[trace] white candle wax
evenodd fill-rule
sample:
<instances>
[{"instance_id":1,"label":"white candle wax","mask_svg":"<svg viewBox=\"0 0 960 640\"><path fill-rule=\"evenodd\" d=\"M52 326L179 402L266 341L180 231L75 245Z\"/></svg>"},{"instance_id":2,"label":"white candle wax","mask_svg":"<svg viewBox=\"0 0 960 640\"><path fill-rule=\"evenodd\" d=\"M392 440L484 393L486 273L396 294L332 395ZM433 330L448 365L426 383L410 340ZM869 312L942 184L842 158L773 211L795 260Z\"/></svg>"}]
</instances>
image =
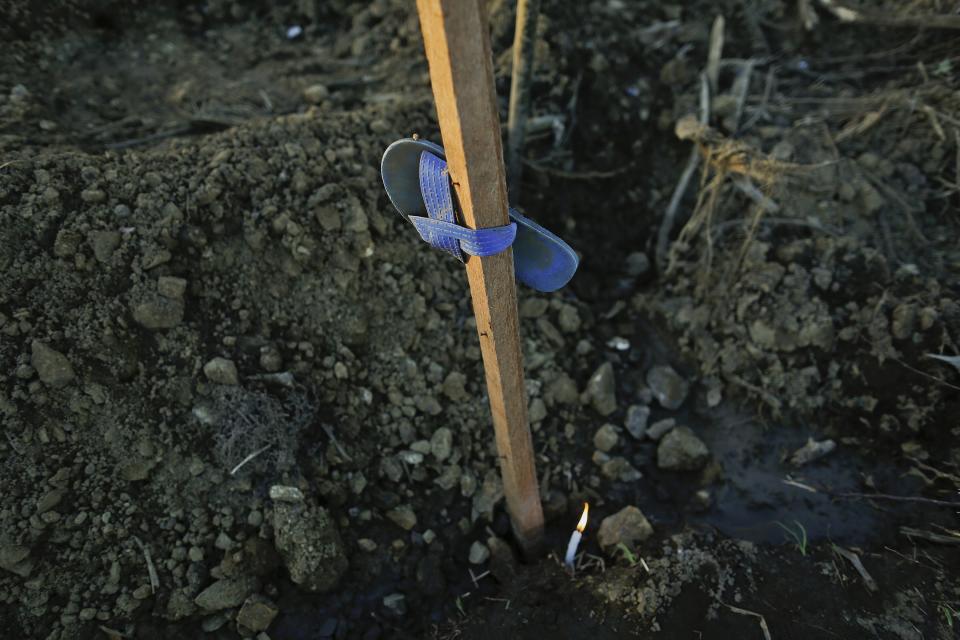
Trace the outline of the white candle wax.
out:
<instances>
[{"instance_id":1,"label":"white candle wax","mask_svg":"<svg viewBox=\"0 0 960 640\"><path fill-rule=\"evenodd\" d=\"M573 569L574 567L574 561L578 547L582 537L582 533L576 529L572 534L568 544L565 559L565 563L568 568Z\"/></svg>"}]
</instances>

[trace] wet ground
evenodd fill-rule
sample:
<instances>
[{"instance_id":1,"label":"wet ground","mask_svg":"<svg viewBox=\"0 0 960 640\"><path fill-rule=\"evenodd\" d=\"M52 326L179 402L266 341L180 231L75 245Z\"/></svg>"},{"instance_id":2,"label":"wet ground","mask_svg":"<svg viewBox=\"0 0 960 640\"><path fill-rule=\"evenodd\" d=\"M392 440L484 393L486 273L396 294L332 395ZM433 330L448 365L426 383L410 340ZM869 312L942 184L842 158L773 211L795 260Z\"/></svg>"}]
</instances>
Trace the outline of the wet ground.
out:
<instances>
[{"instance_id":1,"label":"wet ground","mask_svg":"<svg viewBox=\"0 0 960 640\"><path fill-rule=\"evenodd\" d=\"M547 558L519 561L504 509L465 277L457 265L423 246L389 206L376 171L386 144L413 133L439 141L415 12L406 2L180 3L174 6L93 0L50 4L10 3L0 73L0 482L0 630L11 637L487 638L493 633L512 638L952 638L960 627L957 491L960 486L957 370L927 355L956 355L960 317L957 238L956 39L948 29L842 24L820 2L816 26L805 27L804 2L543 4L532 112L546 126L531 132L521 207L579 250L582 269L568 287L552 295L518 292L537 463L547 518ZM727 18L709 128L679 140L674 124L697 111L715 16ZM509 88L513 3L493 2L491 24L499 94ZM679 203L665 262L658 259L659 227L694 147L699 164ZM557 563L585 500L592 510L575 576ZM643 513L619 544L600 548L602 522L631 506ZM942 2L881 7L890 16L948 13ZM795 459L811 438L824 455ZM231 473L247 454L269 444L264 454Z\"/></svg>"}]
</instances>

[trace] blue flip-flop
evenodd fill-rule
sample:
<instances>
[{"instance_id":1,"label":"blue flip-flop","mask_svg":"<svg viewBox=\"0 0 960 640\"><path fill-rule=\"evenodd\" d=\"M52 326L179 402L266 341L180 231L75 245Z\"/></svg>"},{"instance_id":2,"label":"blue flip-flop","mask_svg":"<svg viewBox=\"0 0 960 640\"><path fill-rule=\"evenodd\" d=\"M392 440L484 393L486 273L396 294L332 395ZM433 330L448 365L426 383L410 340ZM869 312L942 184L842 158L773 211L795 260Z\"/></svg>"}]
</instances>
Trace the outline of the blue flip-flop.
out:
<instances>
[{"instance_id":1,"label":"blue flip-flop","mask_svg":"<svg viewBox=\"0 0 960 640\"><path fill-rule=\"evenodd\" d=\"M497 254L512 245L516 278L533 289L545 292L555 291L568 283L576 271L579 260L573 249L557 236L513 209L509 209L510 225L476 230L459 225L454 207L443 147L424 140L402 139L391 144L384 153L381 165L381 174L388 197L401 215L415 226L423 239L432 245L449 252L463 262L463 253L480 256Z\"/></svg>"}]
</instances>

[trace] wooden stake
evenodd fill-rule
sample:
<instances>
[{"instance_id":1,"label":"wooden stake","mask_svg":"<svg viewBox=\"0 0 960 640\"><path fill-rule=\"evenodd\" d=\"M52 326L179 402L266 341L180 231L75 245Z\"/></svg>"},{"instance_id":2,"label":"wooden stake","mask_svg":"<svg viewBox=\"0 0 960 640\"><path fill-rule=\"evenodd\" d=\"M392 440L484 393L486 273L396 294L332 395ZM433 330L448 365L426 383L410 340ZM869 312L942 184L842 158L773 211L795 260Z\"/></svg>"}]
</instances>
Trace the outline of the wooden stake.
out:
<instances>
[{"instance_id":1,"label":"wooden stake","mask_svg":"<svg viewBox=\"0 0 960 640\"><path fill-rule=\"evenodd\" d=\"M473 229L509 224L499 118L497 109L488 26L484 0L416 0L448 168L465 223ZM512 249L486 258L470 257L466 264L480 342L506 500L515 535L528 554L536 553L542 541L543 523L527 409L527 400L523 373Z\"/></svg>"}]
</instances>

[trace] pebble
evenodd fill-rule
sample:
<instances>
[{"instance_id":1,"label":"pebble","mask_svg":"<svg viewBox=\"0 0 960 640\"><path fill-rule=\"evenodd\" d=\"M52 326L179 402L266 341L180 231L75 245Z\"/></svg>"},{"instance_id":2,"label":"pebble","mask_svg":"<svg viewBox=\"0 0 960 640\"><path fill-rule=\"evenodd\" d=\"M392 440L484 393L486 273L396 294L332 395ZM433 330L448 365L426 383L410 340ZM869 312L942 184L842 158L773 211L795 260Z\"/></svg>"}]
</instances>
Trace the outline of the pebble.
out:
<instances>
[{"instance_id":1,"label":"pebble","mask_svg":"<svg viewBox=\"0 0 960 640\"><path fill-rule=\"evenodd\" d=\"M616 411L615 376L612 364L606 361L598 368L590 378L587 385L586 394L595 410L601 415L606 416Z\"/></svg>"},{"instance_id":2,"label":"pebble","mask_svg":"<svg viewBox=\"0 0 960 640\"><path fill-rule=\"evenodd\" d=\"M572 378L565 373L561 373L548 384L544 393L545 397L553 403L572 405L578 403L579 395L576 384Z\"/></svg>"},{"instance_id":3,"label":"pebble","mask_svg":"<svg viewBox=\"0 0 960 640\"><path fill-rule=\"evenodd\" d=\"M540 422L546 418L548 414L545 402L542 398L535 398L530 402L529 409L529 419L530 423L536 423Z\"/></svg>"},{"instance_id":4,"label":"pebble","mask_svg":"<svg viewBox=\"0 0 960 640\"><path fill-rule=\"evenodd\" d=\"M549 304L547 300L542 298L528 298L520 304L518 312L521 318L537 318L541 316L547 311Z\"/></svg>"},{"instance_id":5,"label":"pebble","mask_svg":"<svg viewBox=\"0 0 960 640\"><path fill-rule=\"evenodd\" d=\"M206 363L203 367L204 374L210 381L216 384L229 385L237 385L239 382L237 368L233 361L222 357L215 357Z\"/></svg>"},{"instance_id":6,"label":"pebble","mask_svg":"<svg viewBox=\"0 0 960 640\"><path fill-rule=\"evenodd\" d=\"M91 204L99 204L106 201L106 193L102 190L93 188L89 189L83 190L80 195L82 201Z\"/></svg>"},{"instance_id":7,"label":"pebble","mask_svg":"<svg viewBox=\"0 0 960 640\"><path fill-rule=\"evenodd\" d=\"M88 237L90 244L93 249L94 255L98 262L105 263L109 261L116 250L120 246L122 238L120 233L115 231L92 231Z\"/></svg>"},{"instance_id":8,"label":"pebble","mask_svg":"<svg viewBox=\"0 0 960 640\"><path fill-rule=\"evenodd\" d=\"M311 104L318 104L320 103L329 96L329 90L324 84L314 84L304 89L303 96L306 101Z\"/></svg>"},{"instance_id":9,"label":"pebble","mask_svg":"<svg viewBox=\"0 0 960 640\"><path fill-rule=\"evenodd\" d=\"M660 440L664 435L676 426L676 420L673 418L667 418L658 421L649 426L646 432L646 436L650 439L656 441Z\"/></svg>"},{"instance_id":10,"label":"pebble","mask_svg":"<svg viewBox=\"0 0 960 640\"><path fill-rule=\"evenodd\" d=\"M671 366L655 366L648 371L646 381L654 396L664 408L672 410L678 409L683 403L687 396L689 389L689 385Z\"/></svg>"},{"instance_id":11,"label":"pebble","mask_svg":"<svg viewBox=\"0 0 960 640\"><path fill-rule=\"evenodd\" d=\"M383 606L387 609L398 616L402 616L406 614L407 610L406 600L404 595L400 593L394 593L388 595L383 598Z\"/></svg>"},{"instance_id":12,"label":"pebble","mask_svg":"<svg viewBox=\"0 0 960 640\"><path fill-rule=\"evenodd\" d=\"M157 290L159 294L167 298L178 300L182 299L186 290L187 282L185 279L171 276L161 276L157 282Z\"/></svg>"},{"instance_id":13,"label":"pebble","mask_svg":"<svg viewBox=\"0 0 960 640\"><path fill-rule=\"evenodd\" d=\"M278 607L272 602L266 598L259 595L252 595L243 604L237 616L237 622L252 631L256 632L261 631L265 631L270 625L279 612Z\"/></svg>"},{"instance_id":14,"label":"pebble","mask_svg":"<svg viewBox=\"0 0 960 640\"><path fill-rule=\"evenodd\" d=\"M618 444L619 438L617 430L615 426L608 423L600 427L596 432L593 439L594 445L598 451L609 452Z\"/></svg>"},{"instance_id":15,"label":"pebble","mask_svg":"<svg viewBox=\"0 0 960 640\"><path fill-rule=\"evenodd\" d=\"M450 457L452 452L453 436L452 430L446 427L441 427L436 430L431 437L430 442L430 453L439 461L443 461Z\"/></svg>"},{"instance_id":16,"label":"pebble","mask_svg":"<svg viewBox=\"0 0 960 640\"><path fill-rule=\"evenodd\" d=\"M466 375L456 371L452 371L445 378L442 385L442 391L452 402L460 402L470 399L465 387L467 380Z\"/></svg>"},{"instance_id":17,"label":"pebble","mask_svg":"<svg viewBox=\"0 0 960 640\"><path fill-rule=\"evenodd\" d=\"M162 297L158 297L154 299L139 303L133 310L133 317L135 321L146 329L155 331L174 328L182 322L184 313L184 306L182 301Z\"/></svg>"},{"instance_id":18,"label":"pebble","mask_svg":"<svg viewBox=\"0 0 960 640\"><path fill-rule=\"evenodd\" d=\"M836 447L835 441L829 439L817 442L810 437L805 444L791 455L790 462L793 466L799 467L810 463L827 455L833 451Z\"/></svg>"},{"instance_id":19,"label":"pebble","mask_svg":"<svg viewBox=\"0 0 960 640\"><path fill-rule=\"evenodd\" d=\"M367 552L371 552L375 551L378 547L377 543L371 539L367 538L361 538L356 541L361 550Z\"/></svg>"},{"instance_id":20,"label":"pebble","mask_svg":"<svg viewBox=\"0 0 960 640\"><path fill-rule=\"evenodd\" d=\"M412 530L417 523L417 517L412 508L408 505L401 505L386 512L386 517L405 530Z\"/></svg>"},{"instance_id":21,"label":"pebble","mask_svg":"<svg viewBox=\"0 0 960 640\"><path fill-rule=\"evenodd\" d=\"M469 550L469 561L471 564L478 565L482 564L488 560L491 554L490 549L482 543L478 541L474 541Z\"/></svg>"},{"instance_id":22,"label":"pebble","mask_svg":"<svg viewBox=\"0 0 960 640\"><path fill-rule=\"evenodd\" d=\"M246 577L221 579L213 583L198 594L194 601L197 606L207 611L217 611L234 607L241 605L255 587L254 578Z\"/></svg>"},{"instance_id":23,"label":"pebble","mask_svg":"<svg viewBox=\"0 0 960 640\"><path fill-rule=\"evenodd\" d=\"M323 507L302 502L293 502L276 501L274 505L274 543L293 582L308 592L327 592L336 588L349 565L340 535L335 522Z\"/></svg>"},{"instance_id":24,"label":"pebble","mask_svg":"<svg viewBox=\"0 0 960 640\"><path fill-rule=\"evenodd\" d=\"M650 268L650 262L648 256L642 252L633 252L626 257L625 270L628 276L638 277L647 273Z\"/></svg>"},{"instance_id":25,"label":"pebble","mask_svg":"<svg viewBox=\"0 0 960 640\"><path fill-rule=\"evenodd\" d=\"M28 577L32 570L32 561L29 559L30 551L28 547L20 545L0 545L0 569L8 571L22 577Z\"/></svg>"},{"instance_id":26,"label":"pebble","mask_svg":"<svg viewBox=\"0 0 960 640\"><path fill-rule=\"evenodd\" d=\"M560 307L557 320L561 331L568 334L577 332L581 326L581 320L577 308L569 304L565 304Z\"/></svg>"},{"instance_id":27,"label":"pebble","mask_svg":"<svg viewBox=\"0 0 960 640\"><path fill-rule=\"evenodd\" d=\"M625 421L625 427L628 432L635 439L639 440L643 439L647 431L649 418L651 412L649 407L642 405L631 405L627 410Z\"/></svg>"},{"instance_id":28,"label":"pebble","mask_svg":"<svg viewBox=\"0 0 960 640\"><path fill-rule=\"evenodd\" d=\"M601 470L604 476L616 481L625 482L633 482L642 478L642 474L635 468L623 457L617 456L605 461L601 463Z\"/></svg>"},{"instance_id":29,"label":"pebble","mask_svg":"<svg viewBox=\"0 0 960 640\"><path fill-rule=\"evenodd\" d=\"M615 553L618 545L622 543L629 547L633 548L639 543L643 542L653 534L653 528L642 512L634 506L627 506L615 514L604 518L597 535L597 539L602 549L609 554Z\"/></svg>"},{"instance_id":30,"label":"pebble","mask_svg":"<svg viewBox=\"0 0 960 640\"><path fill-rule=\"evenodd\" d=\"M914 333L916 321L916 308L911 303L903 303L894 308L892 315L891 329L894 337L898 339L903 340L910 338Z\"/></svg>"},{"instance_id":31,"label":"pebble","mask_svg":"<svg viewBox=\"0 0 960 640\"><path fill-rule=\"evenodd\" d=\"M709 451L707 447L694 433L689 427L679 426L672 430L663 437L657 449L657 463L658 467L665 470L684 471L698 470L704 467L709 458Z\"/></svg>"},{"instance_id":32,"label":"pebble","mask_svg":"<svg viewBox=\"0 0 960 640\"><path fill-rule=\"evenodd\" d=\"M78 232L67 229L61 229L57 234L54 243L53 251L55 256L62 258L70 257L76 253L82 240L82 236Z\"/></svg>"},{"instance_id":33,"label":"pebble","mask_svg":"<svg viewBox=\"0 0 960 640\"><path fill-rule=\"evenodd\" d=\"M54 388L63 388L75 379L75 373L69 360L61 353L53 349L43 342L35 340L31 344L31 364L37 372L41 381Z\"/></svg>"},{"instance_id":34,"label":"pebble","mask_svg":"<svg viewBox=\"0 0 960 640\"><path fill-rule=\"evenodd\" d=\"M305 496L299 488L291 486L277 485L272 485L269 490L270 498L275 501L290 502L292 503L304 501Z\"/></svg>"}]
</instances>

